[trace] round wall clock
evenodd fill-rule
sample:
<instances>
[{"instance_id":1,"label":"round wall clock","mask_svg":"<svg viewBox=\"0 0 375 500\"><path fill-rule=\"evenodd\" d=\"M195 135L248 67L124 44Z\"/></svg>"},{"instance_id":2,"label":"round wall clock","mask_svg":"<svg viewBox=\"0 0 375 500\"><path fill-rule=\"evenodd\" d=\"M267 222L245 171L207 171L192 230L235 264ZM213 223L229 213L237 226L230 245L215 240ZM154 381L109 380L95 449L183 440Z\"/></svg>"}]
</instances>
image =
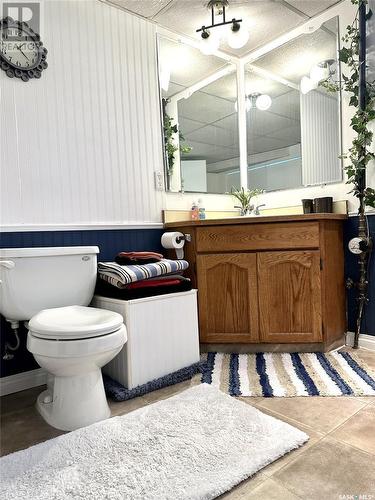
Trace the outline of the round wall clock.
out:
<instances>
[{"instance_id":1,"label":"round wall clock","mask_svg":"<svg viewBox=\"0 0 375 500\"><path fill-rule=\"evenodd\" d=\"M40 78L42 71L46 69L48 65L46 61L47 51L40 40L40 36L31 29L27 23L16 21L9 17L0 20L0 66L10 78L16 77L26 82L31 78Z\"/></svg>"}]
</instances>

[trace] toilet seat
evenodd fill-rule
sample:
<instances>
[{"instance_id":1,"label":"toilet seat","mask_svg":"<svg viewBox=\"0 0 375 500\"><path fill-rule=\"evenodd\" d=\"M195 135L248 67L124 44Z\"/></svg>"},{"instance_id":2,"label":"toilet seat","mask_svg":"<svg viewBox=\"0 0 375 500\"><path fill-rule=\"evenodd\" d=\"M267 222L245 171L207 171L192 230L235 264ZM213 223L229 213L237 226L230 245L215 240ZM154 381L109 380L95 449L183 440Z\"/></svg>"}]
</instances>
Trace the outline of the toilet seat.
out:
<instances>
[{"instance_id":1,"label":"toilet seat","mask_svg":"<svg viewBox=\"0 0 375 500\"><path fill-rule=\"evenodd\" d=\"M102 353L122 347L127 340L127 333L125 325L122 323L121 327L114 332L103 335L90 338L85 338L72 340L70 339L62 340L42 338L35 335L30 330L27 337L27 348L35 356L45 356L51 358L81 358L82 360L95 354Z\"/></svg>"},{"instance_id":2,"label":"toilet seat","mask_svg":"<svg viewBox=\"0 0 375 500\"><path fill-rule=\"evenodd\" d=\"M120 329L123 324L123 317L118 313L104 309L80 306L69 306L57 308L46 309L39 312L30 320L28 326L30 334L34 337L49 340L69 341L73 340L77 341L107 335Z\"/></svg>"}]
</instances>

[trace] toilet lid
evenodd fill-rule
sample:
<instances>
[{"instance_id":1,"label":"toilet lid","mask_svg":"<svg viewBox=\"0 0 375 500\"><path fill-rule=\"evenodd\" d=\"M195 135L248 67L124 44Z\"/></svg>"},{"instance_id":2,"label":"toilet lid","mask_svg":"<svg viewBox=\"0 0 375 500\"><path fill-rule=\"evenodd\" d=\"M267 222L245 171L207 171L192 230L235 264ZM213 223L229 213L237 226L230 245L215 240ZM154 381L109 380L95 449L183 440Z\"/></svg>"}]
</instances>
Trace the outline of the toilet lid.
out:
<instances>
[{"instance_id":1,"label":"toilet lid","mask_svg":"<svg viewBox=\"0 0 375 500\"><path fill-rule=\"evenodd\" d=\"M57 339L81 339L99 336L112 333L120 328L123 323L123 318L120 314L104 309L80 306L69 306L57 308L47 309L41 311L31 318L28 325L29 330L33 335L44 338Z\"/></svg>"}]
</instances>

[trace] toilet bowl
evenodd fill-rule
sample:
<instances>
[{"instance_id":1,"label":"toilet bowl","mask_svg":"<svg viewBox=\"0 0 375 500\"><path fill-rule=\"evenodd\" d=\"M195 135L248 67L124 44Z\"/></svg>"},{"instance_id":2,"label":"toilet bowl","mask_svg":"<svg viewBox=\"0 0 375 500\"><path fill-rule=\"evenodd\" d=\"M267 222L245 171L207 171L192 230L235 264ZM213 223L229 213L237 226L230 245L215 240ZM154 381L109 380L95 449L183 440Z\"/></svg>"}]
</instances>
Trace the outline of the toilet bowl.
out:
<instances>
[{"instance_id":1,"label":"toilet bowl","mask_svg":"<svg viewBox=\"0 0 375 500\"><path fill-rule=\"evenodd\" d=\"M49 424L56 428L67 431L73 430L110 417L110 411L106 398L102 379L101 368L110 361L119 353L127 339L126 329L120 314L106 310L80 306L69 306L44 310L35 315L29 322L29 329L27 341L27 347L41 367L54 376L53 389L49 388L41 393L37 400L38 411Z\"/></svg>"},{"instance_id":2,"label":"toilet bowl","mask_svg":"<svg viewBox=\"0 0 375 500\"><path fill-rule=\"evenodd\" d=\"M95 246L15 248L0 249L0 311L14 330L18 329L20 321L28 322L27 347L41 367L48 371L47 388L37 399L37 408L41 415L50 425L63 430L73 430L109 417L110 412L105 396L101 372L101 367L113 359L127 340L126 328L123 324L123 318L120 314L103 309L96 309L88 306L93 298L97 274L97 255L100 249Z\"/></svg>"}]
</instances>

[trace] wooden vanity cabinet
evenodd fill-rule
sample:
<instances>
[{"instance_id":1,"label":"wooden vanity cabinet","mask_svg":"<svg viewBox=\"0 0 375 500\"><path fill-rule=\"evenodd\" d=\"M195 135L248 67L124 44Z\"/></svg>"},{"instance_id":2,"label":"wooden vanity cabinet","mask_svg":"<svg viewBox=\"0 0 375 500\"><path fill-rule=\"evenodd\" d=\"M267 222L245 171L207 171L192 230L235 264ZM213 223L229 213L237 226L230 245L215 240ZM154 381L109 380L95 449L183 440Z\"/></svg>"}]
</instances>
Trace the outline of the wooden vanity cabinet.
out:
<instances>
[{"instance_id":1,"label":"wooden vanity cabinet","mask_svg":"<svg viewBox=\"0 0 375 500\"><path fill-rule=\"evenodd\" d=\"M347 216L332 214L309 215L211 220L179 224L166 224L166 228L180 231L191 235L191 241L185 245L185 257L190 263L190 276L198 290L200 342L210 344L312 344L315 350L325 350L342 339L346 328L342 224Z\"/></svg>"}]
</instances>

